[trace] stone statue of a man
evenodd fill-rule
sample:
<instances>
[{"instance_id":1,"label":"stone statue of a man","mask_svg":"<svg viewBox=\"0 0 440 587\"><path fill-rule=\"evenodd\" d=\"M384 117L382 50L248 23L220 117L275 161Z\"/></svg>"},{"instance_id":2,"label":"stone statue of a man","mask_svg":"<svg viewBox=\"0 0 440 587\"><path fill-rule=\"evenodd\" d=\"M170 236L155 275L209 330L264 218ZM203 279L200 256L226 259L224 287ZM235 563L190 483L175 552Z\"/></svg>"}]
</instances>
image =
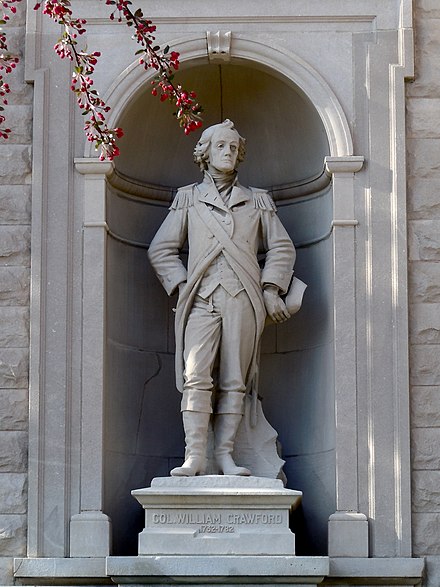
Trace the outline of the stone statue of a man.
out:
<instances>
[{"instance_id":1,"label":"stone statue of a man","mask_svg":"<svg viewBox=\"0 0 440 587\"><path fill-rule=\"evenodd\" d=\"M265 190L242 187L237 180L237 166L244 158L245 142L229 120L205 129L194 151L194 159L205 174L202 183L181 188L174 199L168 215L155 236L149 249L149 258L165 290L170 295L178 288L179 296L176 311L176 372L177 386L183 395L181 404L186 444L186 455L183 465L172 470L172 476L204 475L206 467L206 451L209 421L213 413L214 454L219 473L227 475L250 475L250 470L236 465L232 457L235 437L242 418L245 395L256 384L258 349L267 314L275 322L284 322L290 315L280 295L285 294L292 278L295 253L293 244L277 215L273 200ZM178 253L187 240L189 249L188 268L184 265ZM257 257L258 252L265 252L264 267L260 267Z\"/></svg>"}]
</instances>

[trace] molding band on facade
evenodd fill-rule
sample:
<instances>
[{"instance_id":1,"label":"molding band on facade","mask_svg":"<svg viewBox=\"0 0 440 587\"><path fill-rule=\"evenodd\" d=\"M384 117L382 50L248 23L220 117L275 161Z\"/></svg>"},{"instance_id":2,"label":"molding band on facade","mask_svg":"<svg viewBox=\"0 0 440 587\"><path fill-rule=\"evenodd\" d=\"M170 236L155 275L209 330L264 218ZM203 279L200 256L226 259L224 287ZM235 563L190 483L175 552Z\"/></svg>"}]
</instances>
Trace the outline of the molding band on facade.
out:
<instances>
[{"instance_id":1,"label":"molding band on facade","mask_svg":"<svg viewBox=\"0 0 440 587\"><path fill-rule=\"evenodd\" d=\"M345 220L333 220L331 224L332 228L337 227L354 227L359 225L359 221L354 219L352 220L349 219Z\"/></svg>"}]
</instances>

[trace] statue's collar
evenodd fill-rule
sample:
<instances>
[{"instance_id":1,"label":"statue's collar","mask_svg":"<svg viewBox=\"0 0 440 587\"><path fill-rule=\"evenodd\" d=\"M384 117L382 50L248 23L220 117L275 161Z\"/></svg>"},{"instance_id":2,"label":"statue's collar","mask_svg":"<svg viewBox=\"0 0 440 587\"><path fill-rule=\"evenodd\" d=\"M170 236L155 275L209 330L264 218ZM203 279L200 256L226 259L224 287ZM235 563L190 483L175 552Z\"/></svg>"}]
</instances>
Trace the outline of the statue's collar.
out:
<instances>
[{"instance_id":1,"label":"statue's collar","mask_svg":"<svg viewBox=\"0 0 440 587\"><path fill-rule=\"evenodd\" d=\"M204 176L204 181L213 182L216 186L219 191L222 191L231 187L236 184L237 178L237 172L235 171L228 173L223 172L215 170L209 172L205 169Z\"/></svg>"},{"instance_id":2,"label":"statue's collar","mask_svg":"<svg viewBox=\"0 0 440 587\"><path fill-rule=\"evenodd\" d=\"M204 179L202 183L197 186L199 193L199 199L220 209L227 210L241 203L249 201L250 197L246 190L238 183L236 174L233 180L232 190L230 195L226 204L221 196L211 175L207 172L205 172Z\"/></svg>"}]
</instances>

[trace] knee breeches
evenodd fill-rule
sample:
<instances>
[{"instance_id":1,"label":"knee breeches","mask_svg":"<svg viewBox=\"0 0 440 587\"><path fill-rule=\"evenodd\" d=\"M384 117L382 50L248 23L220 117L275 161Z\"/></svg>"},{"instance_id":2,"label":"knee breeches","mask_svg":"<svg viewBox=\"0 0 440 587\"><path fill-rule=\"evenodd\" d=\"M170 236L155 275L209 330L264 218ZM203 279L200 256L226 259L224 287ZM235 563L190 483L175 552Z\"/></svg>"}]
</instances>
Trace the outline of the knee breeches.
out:
<instances>
[{"instance_id":1,"label":"knee breeches","mask_svg":"<svg viewBox=\"0 0 440 587\"><path fill-rule=\"evenodd\" d=\"M207 300L197 296L196 297L186 325L184 341L184 390L182 410L195 408L189 403L198 401L192 391L211 392L213 388L213 369L218 355L218 376L217 387L219 392L244 392L246 388L246 379L253 357L255 341L255 319L253 307L247 294L244 290L232 297L220 285ZM202 394L205 399L199 396L206 409L207 394Z\"/></svg>"}]
</instances>

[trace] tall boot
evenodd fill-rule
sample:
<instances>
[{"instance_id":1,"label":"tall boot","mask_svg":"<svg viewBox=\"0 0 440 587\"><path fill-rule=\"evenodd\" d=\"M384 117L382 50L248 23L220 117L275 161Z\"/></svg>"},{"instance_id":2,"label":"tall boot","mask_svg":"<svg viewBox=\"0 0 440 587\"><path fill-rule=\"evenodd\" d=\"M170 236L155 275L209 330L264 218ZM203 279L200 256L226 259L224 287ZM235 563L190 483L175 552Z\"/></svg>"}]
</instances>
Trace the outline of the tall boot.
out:
<instances>
[{"instance_id":1,"label":"tall boot","mask_svg":"<svg viewBox=\"0 0 440 587\"><path fill-rule=\"evenodd\" d=\"M208 428L210 417L210 413L197 412L193 411L183 411L182 415L184 427L186 448L185 453L185 461L181 467L177 467L171 470L170 476L189 476L202 475L205 473L207 461L206 456L206 448L207 444Z\"/></svg>"},{"instance_id":2,"label":"tall boot","mask_svg":"<svg viewBox=\"0 0 440 587\"><path fill-rule=\"evenodd\" d=\"M234 475L247 476L251 474L249 470L243 467L237 466L232 458L235 438L241 421L244 408L245 395L243 392L219 391L217 399L216 412L214 423L214 434L215 444L214 453L219 470L225 475Z\"/></svg>"},{"instance_id":3,"label":"tall boot","mask_svg":"<svg viewBox=\"0 0 440 587\"><path fill-rule=\"evenodd\" d=\"M234 446L234 442L240 422L242 418L242 414L230 413L219 413L215 415L214 426L215 447L214 451L216 462L219 468L219 471L225 475L247 476L251 475L250 471L246 468L237 466L232 458L232 454Z\"/></svg>"}]
</instances>

